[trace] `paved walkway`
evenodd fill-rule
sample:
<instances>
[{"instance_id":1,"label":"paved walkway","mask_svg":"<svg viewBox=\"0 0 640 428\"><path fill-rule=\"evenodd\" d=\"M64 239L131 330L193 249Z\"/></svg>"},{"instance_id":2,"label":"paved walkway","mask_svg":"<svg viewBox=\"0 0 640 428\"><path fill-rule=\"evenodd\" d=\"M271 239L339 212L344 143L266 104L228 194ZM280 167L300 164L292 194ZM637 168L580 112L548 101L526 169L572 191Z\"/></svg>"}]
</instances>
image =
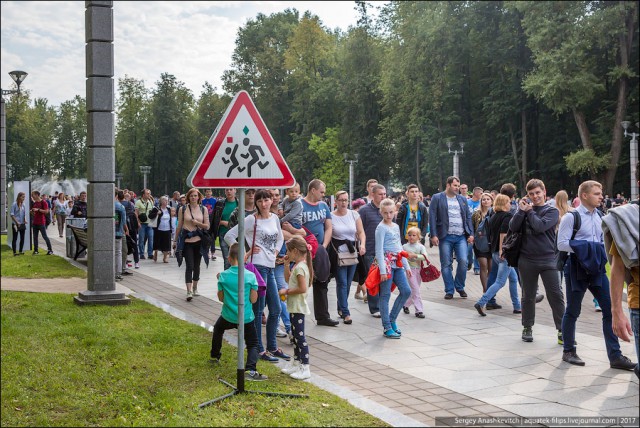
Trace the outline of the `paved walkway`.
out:
<instances>
[{"instance_id":1,"label":"paved walkway","mask_svg":"<svg viewBox=\"0 0 640 428\"><path fill-rule=\"evenodd\" d=\"M349 303L353 320L353 325L341 324L335 328L315 325L311 316L306 327L311 352L312 382L395 426L434 426L438 417L505 417L508 425L519 425L523 418L568 417L639 417L638 379L633 373L609 368L601 328L601 315L595 312L591 299L585 299L577 333L579 355L587 362L584 368L561 362L561 347L556 342L556 334L549 306L546 300L536 306L537 314L533 343L522 343L520 317L513 314L507 287L498 294L498 301L504 309L490 311L487 317L481 318L472 306L481 293L480 278L469 271L466 288L469 299L443 300L443 282L439 280L422 286L426 318L419 319L412 315L401 314L397 322L403 331L402 340L383 339L380 320L369 316L367 305L353 298L353 287ZM185 301L184 267L178 268L174 258L167 264L142 259L140 269L117 285L135 297L148 301L180 318L210 329L222 308L215 295L215 274L223 269L221 260L211 261L208 269L203 266L199 288L202 295L189 303ZM3 279L2 286L34 291L41 286L33 282ZM59 290L75 293L86 289L85 281L71 281ZM56 254L64 255L64 240L55 236L52 240ZM623 353L635 361L635 350L631 344L621 343ZM329 299L332 309L336 303L335 286L330 285ZM292 351L287 339L278 339L285 352ZM438 265L437 249L430 249L430 259ZM444 422L453 425L462 423L452 419ZM230 343L237 344L237 339L229 334ZM554 422L537 419L544 426Z\"/></svg>"}]
</instances>

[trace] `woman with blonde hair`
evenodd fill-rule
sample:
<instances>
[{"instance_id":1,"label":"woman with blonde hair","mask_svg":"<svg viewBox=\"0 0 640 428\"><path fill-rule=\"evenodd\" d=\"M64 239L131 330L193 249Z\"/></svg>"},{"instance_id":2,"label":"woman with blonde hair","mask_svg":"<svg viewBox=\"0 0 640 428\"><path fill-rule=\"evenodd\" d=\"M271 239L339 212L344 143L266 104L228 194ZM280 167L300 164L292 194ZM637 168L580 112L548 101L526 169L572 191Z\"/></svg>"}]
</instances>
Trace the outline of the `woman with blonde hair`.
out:
<instances>
[{"instance_id":1,"label":"woman with blonde hair","mask_svg":"<svg viewBox=\"0 0 640 428\"><path fill-rule=\"evenodd\" d=\"M488 275L491 270L492 255L489 248L477 248L482 243L479 241L473 243L473 251L480 268L479 270L481 283L483 288L483 292L486 292ZM486 218L495 199L491 193L486 192L481 195L479 208L472 214L472 222L475 233L483 220ZM486 226L485 230L489 229ZM487 242L485 239L485 246Z\"/></svg>"},{"instance_id":2,"label":"woman with blonde hair","mask_svg":"<svg viewBox=\"0 0 640 428\"><path fill-rule=\"evenodd\" d=\"M486 291L474 305L474 307L481 316L486 316L484 308L489 300L494 297L497 293L506 283L510 275L511 268L505 259L501 257L503 240L507 233L509 227L509 223L513 215L510 211L510 197L500 194L496 196L493 206L494 212L489 221L490 247L494 263L498 264L498 271L495 282L489 286ZM521 306L517 292L517 281L510 281L510 290L513 307L513 312L517 314L521 313Z\"/></svg>"},{"instance_id":3,"label":"woman with blonde hair","mask_svg":"<svg viewBox=\"0 0 640 428\"><path fill-rule=\"evenodd\" d=\"M196 188L191 188L186 195L187 203L178 212L178 224L175 234L174 249L181 234L184 234L183 238L184 242L183 255L186 266L185 279L187 294L186 300L191 301L194 296L199 296L197 285L200 278L201 249L202 231L209 229L209 217L201 203L203 196Z\"/></svg>"},{"instance_id":4,"label":"woman with blonde hair","mask_svg":"<svg viewBox=\"0 0 640 428\"><path fill-rule=\"evenodd\" d=\"M556 193L555 198L555 205L559 212L559 219L561 219L566 213L574 210L574 208L568 204L568 198L569 200L568 194L565 190L561 190ZM556 226L556 233L559 226L560 222L559 220Z\"/></svg>"}]
</instances>

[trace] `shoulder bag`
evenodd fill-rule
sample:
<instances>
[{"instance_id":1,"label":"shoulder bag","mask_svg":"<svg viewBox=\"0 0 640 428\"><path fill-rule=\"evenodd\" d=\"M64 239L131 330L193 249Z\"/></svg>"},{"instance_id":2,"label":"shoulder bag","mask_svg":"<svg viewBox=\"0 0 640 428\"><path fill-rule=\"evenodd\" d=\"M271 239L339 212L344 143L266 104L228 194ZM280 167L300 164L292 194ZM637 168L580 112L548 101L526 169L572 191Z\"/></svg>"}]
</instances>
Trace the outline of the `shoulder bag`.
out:
<instances>
[{"instance_id":1,"label":"shoulder bag","mask_svg":"<svg viewBox=\"0 0 640 428\"><path fill-rule=\"evenodd\" d=\"M252 262L253 258L253 251L255 247L255 238L257 227L257 220L258 222L257 216L254 215L253 241L250 251L250 262L245 263L245 269L249 270L255 274L258 284L258 293L261 297L266 295L266 287L267 289L266 283L264 279L258 270Z\"/></svg>"},{"instance_id":2,"label":"shoulder bag","mask_svg":"<svg viewBox=\"0 0 640 428\"><path fill-rule=\"evenodd\" d=\"M518 266L518 262L527 220L525 217L519 231L515 232L509 229L502 243L502 248L501 257L507 261L508 266L516 268Z\"/></svg>"},{"instance_id":3,"label":"shoulder bag","mask_svg":"<svg viewBox=\"0 0 640 428\"><path fill-rule=\"evenodd\" d=\"M349 251L341 252L336 248L332 239L331 244L337 256L338 267L346 267L358 264L358 253L355 249L355 245L353 253ZM355 224L355 216L352 212L352 217Z\"/></svg>"},{"instance_id":4,"label":"shoulder bag","mask_svg":"<svg viewBox=\"0 0 640 428\"><path fill-rule=\"evenodd\" d=\"M146 212L148 209L148 201L145 201L145 212L139 213L138 217L141 223L147 222L148 218Z\"/></svg>"},{"instance_id":5,"label":"shoulder bag","mask_svg":"<svg viewBox=\"0 0 640 428\"><path fill-rule=\"evenodd\" d=\"M343 252L339 252L337 248L333 245L332 241L332 246L336 252L337 256L338 267L346 267L354 265L358 263L358 255L357 251L350 252L348 251Z\"/></svg>"}]
</instances>

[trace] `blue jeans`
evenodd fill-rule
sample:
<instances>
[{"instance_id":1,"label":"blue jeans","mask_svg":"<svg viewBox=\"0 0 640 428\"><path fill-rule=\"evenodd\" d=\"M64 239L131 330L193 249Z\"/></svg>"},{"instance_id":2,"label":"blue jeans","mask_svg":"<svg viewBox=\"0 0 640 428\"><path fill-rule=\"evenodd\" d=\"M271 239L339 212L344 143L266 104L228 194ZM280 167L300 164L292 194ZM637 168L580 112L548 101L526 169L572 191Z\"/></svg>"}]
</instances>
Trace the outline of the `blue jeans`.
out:
<instances>
[{"instance_id":1,"label":"blue jeans","mask_svg":"<svg viewBox=\"0 0 640 428\"><path fill-rule=\"evenodd\" d=\"M153 257L153 243L154 233L153 228L148 225L149 224L142 223L140 228L138 232L138 247L139 253L142 257L144 255L145 237L148 242L147 247L148 257L151 258Z\"/></svg>"},{"instance_id":2,"label":"blue jeans","mask_svg":"<svg viewBox=\"0 0 640 428\"><path fill-rule=\"evenodd\" d=\"M506 260L501 260L498 252L494 252L492 256L492 264L497 267L497 271L496 278L493 283L487 282L488 286L487 290L477 302L479 304L484 307L488 303L490 299L494 298L497 293L506 283L509 279L509 289L514 310L520 310L521 308L517 287L518 286L517 275L514 268L509 267Z\"/></svg>"},{"instance_id":3,"label":"blue jeans","mask_svg":"<svg viewBox=\"0 0 640 428\"><path fill-rule=\"evenodd\" d=\"M255 318L254 322L256 326L260 353L264 352L264 348L262 342L261 323L263 310L264 312L265 302L269 312L267 319L266 331L267 341L267 350L274 351L278 349L276 335L281 309L281 301L278 294L278 290L274 272L274 268L270 268L262 265L255 265L267 285L266 296L262 297L259 296L257 301L253 305Z\"/></svg>"},{"instance_id":4,"label":"blue jeans","mask_svg":"<svg viewBox=\"0 0 640 428\"><path fill-rule=\"evenodd\" d=\"M223 235L219 237L219 241L220 247L222 253L224 265L224 270L225 270L229 269L230 265L230 264L228 260L229 249L229 245L224 240L224 235Z\"/></svg>"},{"instance_id":5,"label":"blue jeans","mask_svg":"<svg viewBox=\"0 0 640 428\"><path fill-rule=\"evenodd\" d=\"M465 286L468 261L468 250L467 240L464 235L448 235L443 239L439 241L439 252L442 276L445 286L445 294L454 294L454 289L457 291L463 291ZM453 254L455 250L457 265L455 280L454 280L452 267L453 261Z\"/></svg>"},{"instance_id":6,"label":"blue jeans","mask_svg":"<svg viewBox=\"0 0 640 428\"><path fill-rule=\"evenodd\" d=\"M640 338L639 336L640 330L639 326L640 322L640 309L629 309L631 327L634 335L636 354L637 359L638 363L636 366L636 375L638 374L638 370L640 366Z\"/></svg>"},{"instance_id":7,"label":"blue jeans","mask_svg":"<svg viewBox=\"0 0 640 428\"><path fill-rule=\"evenodd\" d=\"M45 225L32 225L33 235L34 251L38 251L38 233L41 234L47 246L48 251L52 251L51 243L48 237Z\"/></svg>"},{"instance_id":8,"label":"blue jeans","mask_svg":"<svg viewBox=\"0 0 640 428\"><path fill-rule=\"evenodd\" d=\"M288 289L288 285L285 280L284 273L284 264L276 265L274 272L278 290L283 289ZM281 310L280 317L285 327L286 332L289 333L291 332L291 325L290 316L288 312L287 307L286 301L281 301Z\"/></svg>"},{"instance_id":9,"label":"blue jeans","mask_svg":"<svg viewBox=\"0 0 640 428\"><path fill-rule=\"evenodd\" d=\"M367 302L369 309L370 313L373 314L380 312L379 303L379 294L374 296L370 295L367 291ZM366 253L364 257L366 272L368 273L369 269L375 258L375 254ZM366 286L365 289L366 291Z\"/></svg>"},{"instance_id":10,"label":"blue jeans","mask_svg":"<svg viewBox=\"0 0 640 428\"><path fill-rule=\"evenodd\" d=\"M576 323L581 311L582 301L586 291L576 291L572 290L570 278L570 269L573 256L570 256L566 263L564 270L566 289L566 308L562 321L563 347L565 352L576 350L575 343L575 337ZM608 358L610 362L622 356L618 339L614 333L612 327L612 318L610 292L610 285L606 274L602 274L602 283L599 287L589 284L587 288L598 301L602 310L602 326Z\"/></svg>"},{"instance_id":11,"label":"blue jeans","mask_svg":"<svg viewBox=\"0 0 640 428\"><path fill-rule=\"evenodd\" d=\"M380 283L379 300L379 304L382 323L384 331L386 331L391 328L391 322L395 323L398 315L400 312L404 304L411 295L411 290L407 280L405 272L403 268L392 268L392 270L390 278ZM389 309L389 303L391 295L391 286L394 282L400 294L395 300L394 304L390 312Z\"/></svg>"},{"instance_id":12,"label":"blue jeans","mask_svg":"<svg viewBox=\"0 0 640 428\"><path fill-rule=\"evenodd\" d=\"M336 268L336 278L337 310L339 315L343 318L350 315L348 304L348 299L350 291L350 287L357 265L352 265L350 266L344 266Z\"/></svg>"}]
</instances>

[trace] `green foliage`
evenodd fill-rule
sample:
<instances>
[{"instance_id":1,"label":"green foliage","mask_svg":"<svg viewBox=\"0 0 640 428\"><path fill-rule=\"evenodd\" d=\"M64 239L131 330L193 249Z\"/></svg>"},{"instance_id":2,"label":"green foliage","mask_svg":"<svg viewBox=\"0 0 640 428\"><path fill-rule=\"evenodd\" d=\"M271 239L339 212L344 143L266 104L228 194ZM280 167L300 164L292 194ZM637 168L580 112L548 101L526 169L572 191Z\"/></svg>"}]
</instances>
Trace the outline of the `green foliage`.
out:
<instances>
[{"instance_id":1,"label":"green foliage","mask_svg":"<svg viewBox=\"0 0 640 428\"><path fill-rule=\"evenodd\" d=\"M302 394L307 394L309 398L291 399L254 394L240 394L202 409L197 405L230 392L229 388L218 381L219 377L236 384L237 350L224 342L221 363L215 366L208 361L211 344L211 333L202 328L177 319L146 303L135 299L127 306L76 306L69 295L1 291L2 333L2 392L1 406L3 426L344 426L386 426L383 422L310 383L297 381L281 373L277 366L259 362L259 370L269 376L268 380L257 385L251 382L245 384L246 389Z\"/></svg>"},{"instance_id":2,"label":"green foliage","mask_svg":"<svg viewBox=\"0 0 640 428\"><path fill-rule=\"evenodd\" d=\"M594 178L599 171L606 168L610 161L610 155L597 155L593 149L581 149L564 157L567 167L567 168L572 175L589 174L590 177Z\"/></svg>"},{"instance_id":3,"label":"green foliage","mask_svg":"<svg viewBox=\"0 0 640 428\"><path fill-rule=\"evenodd\" d=\"M314 134L309 142L309 149L318 156L321 165L313 171L313 176L325 182L327 195L333 195L336 191L345 189L348 185L349 174L348 171L348 164L345 163L339 139L340 131L338 128L328 128L324 133L322 137Z\"/></svg>"}]
</instances>

